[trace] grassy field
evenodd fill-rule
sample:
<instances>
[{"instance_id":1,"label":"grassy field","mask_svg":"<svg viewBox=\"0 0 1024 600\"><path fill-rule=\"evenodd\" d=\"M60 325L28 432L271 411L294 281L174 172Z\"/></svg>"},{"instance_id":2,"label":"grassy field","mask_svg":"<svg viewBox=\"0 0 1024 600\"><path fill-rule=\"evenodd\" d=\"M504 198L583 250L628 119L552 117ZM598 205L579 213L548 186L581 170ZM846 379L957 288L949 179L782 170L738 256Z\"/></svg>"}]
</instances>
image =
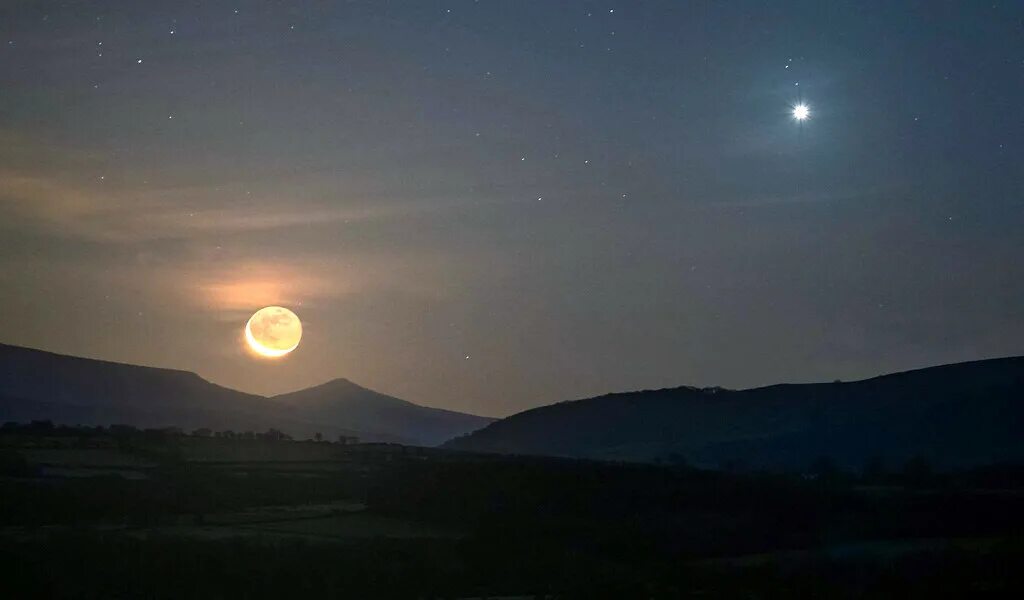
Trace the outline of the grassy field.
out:
<instances>
[{"instance_id":1,"label":"grassy field","mask_svg":"<svg viewBox=\"0 0 1024 600\"><path fill-rule=\"evenodd\" d=\"M1017 468L877 481L847 475L811 480L761 474L731 474L676 468L550 459L478 455L396 446L194 438L137 433L129 437L0 436L0 568L9 583L48 597L261 597L301 593L369 598L448 598L527 594L563 598L638 597L933 597L950 592L973 597L1000 597L1020 590L1019 564L1024 564L1024 478Z\"/></svg>"}]
</instances>

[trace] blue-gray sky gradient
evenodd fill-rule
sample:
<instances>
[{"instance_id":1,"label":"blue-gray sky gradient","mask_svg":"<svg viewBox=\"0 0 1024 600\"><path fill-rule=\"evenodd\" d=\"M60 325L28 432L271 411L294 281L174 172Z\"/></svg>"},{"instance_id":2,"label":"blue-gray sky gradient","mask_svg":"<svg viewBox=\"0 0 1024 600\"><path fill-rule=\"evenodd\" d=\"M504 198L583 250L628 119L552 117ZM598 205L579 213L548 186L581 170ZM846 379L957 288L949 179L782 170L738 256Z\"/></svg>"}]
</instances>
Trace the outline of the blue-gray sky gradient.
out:
<instances>
[{"instance_id":1,"label":"blue-gray sky gradient","mask_svg":"<svg viewBox=\"0 0 1024 600\"><path fill-rule=\"evenodd\" d=\"M424 404L493 415L610 391L688 384L740 387L784 381L846 379L931 364L1024 353L1024 6L1011 2L577 2L464 0L389 2L55 2L22 0L0 7L0 307L7 318L2 341L101 358L194 370L217 383L263 394L287 391L339 376ZM241 328L254 309L276 302L294 309L305 322L303 344L283 362L254 361L242 348ZM813 116L800 126L789 113L802 99Z\"/></svg>"}]
</instances>

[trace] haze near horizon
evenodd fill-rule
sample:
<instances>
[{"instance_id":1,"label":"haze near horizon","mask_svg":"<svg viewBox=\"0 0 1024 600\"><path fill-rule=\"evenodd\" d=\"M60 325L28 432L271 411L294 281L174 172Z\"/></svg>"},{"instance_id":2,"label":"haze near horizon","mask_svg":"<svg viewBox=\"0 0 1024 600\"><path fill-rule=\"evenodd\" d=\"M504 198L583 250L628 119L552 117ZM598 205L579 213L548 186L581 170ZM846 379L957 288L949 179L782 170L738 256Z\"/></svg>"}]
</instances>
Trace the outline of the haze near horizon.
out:
<instances>
[{"instance_id":1,"label":"haze near horizon","mask_svg":"<svg viewBox=\"0 0 1024 600\"><path fill-rule=\"evenodd\" d=\"M68 354L193 371L220 385L269 396L340 378L425 405L497 416L544 404L618 391L690 385L744 388L779 382L847 380L938 364L1024 353L1024 180L1024 82L1019 29L1024 9L1011 3L867 4L856 2L699 3L489 2L209 3L15 1L0 9L0 86L0 312L10 317L1 341ZM280 361L256 361L244 351L243 326L256 309L285 306L302 318L302 344Z\"/></svg>"}]
</instances>

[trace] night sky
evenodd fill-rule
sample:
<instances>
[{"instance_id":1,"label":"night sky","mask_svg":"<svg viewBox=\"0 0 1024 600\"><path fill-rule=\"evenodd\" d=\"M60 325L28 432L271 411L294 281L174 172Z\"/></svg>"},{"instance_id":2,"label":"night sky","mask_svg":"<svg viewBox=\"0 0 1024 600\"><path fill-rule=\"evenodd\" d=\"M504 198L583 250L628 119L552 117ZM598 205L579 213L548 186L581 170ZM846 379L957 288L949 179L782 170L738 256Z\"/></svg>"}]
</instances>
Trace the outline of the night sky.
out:
<instances>
[{"instance_id":1,"label":"night sky","mask_svg":"<svg viewBox=\"0 0 1024 600\"><path fill-rule=\"evenodd\" d=\"M491 415L607 392L688 384L744 387L787 381L850 379L927 365L1024 353L1024 4L1017 2L851 2L273 1L5 1L0 15L0 341L102 359L192 370L221 385L269 395L341 377L422 404ZM301 316L305 333L299 349L280 361L256 360L243 349L242 326L256 308L285 305ZM801 123L791 113L802 102L811 116Z\"/></svg>"}]
</instances>

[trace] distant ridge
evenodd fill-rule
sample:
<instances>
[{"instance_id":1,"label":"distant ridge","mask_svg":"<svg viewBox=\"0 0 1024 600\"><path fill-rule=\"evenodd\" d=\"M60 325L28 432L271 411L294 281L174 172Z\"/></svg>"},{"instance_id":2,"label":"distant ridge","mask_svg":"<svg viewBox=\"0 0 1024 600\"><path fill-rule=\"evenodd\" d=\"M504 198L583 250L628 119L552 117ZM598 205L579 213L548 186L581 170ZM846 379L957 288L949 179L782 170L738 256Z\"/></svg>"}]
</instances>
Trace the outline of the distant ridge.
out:
<instances>
[{"instance_id":1,"label":"distant ridge","mask_svg":"<svg viewBox=\"0 0 1024 600\"><path fill-rule=\"evenodd\" d=\"M447 448L498 453L547 455L648 462L679 461L701 466L800 470L824 459L846 468L861 468L870 460L896 466L918 456L941 468L1024 460L1024 357L1010 357L939 366L880 376L860 381L810 384L781 384L746 390L683 387L613 394L545 406L513 415L445 444Z\"/></svg>"},{"instance_id":2,"label":"distant ridge","mask_svg":"<svg viewBox=\"0 0 1024 600\"><path fill-rule=\"evenodd\" d=\"M0 344L0 421L52 420L56 423L102 425L121 423L144 427L176 426L187 430L199 428L263 431L272 427L304 439L318 432L331 439L341 435L356 436L365 441L383 441L434 446L449 438L488 424L494 419L425 407L368 390L342 378L321 386L271 398L249 394L216 385L191 372L63 355L36 349Z\"/></svg>"},{"instance_id":3,"label":"distant ridge","mask_svg":"<svg viewBox=\"0 0 1024 600\"><path fill-rule=\"evenodd\" d=\"M271 400L318 422L328 422L351 429L363 431L402 432L415 431L417 440L424 445L438 445L455 435L478 429L494 421L495 419L446 410L425 407L362 387L344 378L339 378L320 385L293 392L272 397Z\"/></svg>"}]
</instances>

